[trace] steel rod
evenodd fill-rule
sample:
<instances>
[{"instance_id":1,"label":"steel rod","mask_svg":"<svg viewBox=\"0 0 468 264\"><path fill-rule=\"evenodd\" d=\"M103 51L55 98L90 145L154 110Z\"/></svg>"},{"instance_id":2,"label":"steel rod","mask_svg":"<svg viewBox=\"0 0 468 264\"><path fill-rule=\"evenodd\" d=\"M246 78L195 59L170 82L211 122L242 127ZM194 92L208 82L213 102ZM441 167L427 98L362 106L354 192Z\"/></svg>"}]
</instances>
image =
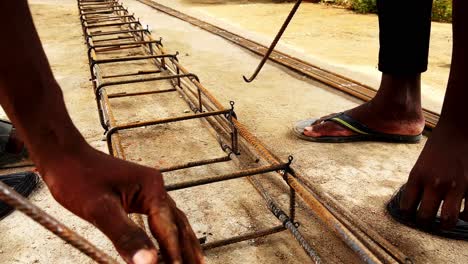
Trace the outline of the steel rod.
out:
<instances>
[{"instance_id":1,"label":"steel rod","mask_svg":"<svg viewBox=\"0 0 468 264\"><path fill-rule=\"evenodd\" d=\"M158 44L162 43L158 40L152 40L150 41L144 41L126 42L117 43L101 44L97 44L93 46L89 47L91 48L95 48L112 47L116 47L132 45L152 44Z\"/></svg>"},{"instance_id":2,"label":"steel rod","mask_svg":"<svg viewBox=\"0 0 468 264\"><path fill-rule=\"evenodd\" d=\"M201 246L203 250L207 250L219 247L225 246L236 243L257 238L266 236L284 231L287 229L283 226L282 225L264 230L254 232L225 239L217 241L206 243L201 245Z\"/></svg>"},{"instance_id":3,"label":"steel rod","mask_svg":"<svg viewBox=\"0 0 468 264\"><path fill-rule=\"evenodd\" d=\"M100 27L109 27L118 26L127 25L136 24L140 24L140 22L138 21L131 21L129 22L122 22L106 24L94 24L85 26L85 29L97 28Z\"/></svg>"},{"instance_id":4,"label":"steel rod","mask_svg":"<svg viewBox=\"0 0 468 264\"><path fill-rule=\"evenodd\" d=\"M122 62L151 59L166 58L178 59L176 54L165 54L163 55L156 55L136 56L131 56L118 58L106 59L101 59L93 61L92 60L92 65L99 64L111 63Z\"/></svg>"},{"instance_id":5,"label":"steel rod","mask_svg":"<svg viewBox=\"0 0 468 264\"><path fill-rule=\"evenodd\" d=\"M230 155L218 158L209 159L198 161L189 162L187 163L163 168L159 168L159 171L163 173L166 172L174 171L184 169L201 166L211 164L229 161L231 160Z\"/></svg>"},{"instance_id":6,"label":"steel rod","mask_svg":"<svg viewBox=\"0 0 468 264\"><path fill-rule=\"evenodd\" d=\"M292 9L288 15L282 26L278 32L272 43L259 64L253 74L250 78L243 76L244 81L249 83L253 81L259 73L277 44L293 17L302 2L302 0L297 0Z\"/></svg>"},{"instance_id":7,"label":"steel rod","mask_svg":"<svg viewBox=\"0 0 468 264\"><path fill-rule=\"evenodd\" d=\"M218 176L214 176L196 180L180 183L170 184L165 187L167 191L173 191L191 187L193 187L223 181L235 179L253 175L262 174L266 173L280 170L284 170L288 168L289 164L284 164L267 166L251 169L244 170L228 174Z\"/></svg>"},{"instance_id":8,"label":"steel rod","mask_svg":"<svg viewBox=\"0 0 468 264\"><path fill-rule=\"evenodd\" d=\"M145 75L161 73L163 71L159 70L156 70L152 71L139 71L135 73L127 73L111 75L107 75L99 76L103 79L106 79L122 77L136 76L141 75Z\"/></svg>"},{"instance_id":9,"label":"steel rod","mask_svg":"<svg viewBox=\"0 0 468 264\"><path fill-rule=\"evenodd\" d=\"M96 97L99 98L99 95L104 87L111 86L128 84L145 82L156 81L173 79L178 78L198 78L196 75L192 74L183 74L179 75L173 75L157 77L148 78L131 80L118 81L110 82L106 82L98 85L95 92L96 93Z\"/></svg>"},{"instance_id":10,"label":"steel rod","mask_svg":"<svg viewBox=\"0 0 468 264\"><path fill-rule=\"evenodd\" d=\"M282 222L283 226L287 228L298 242L314 263L321 263L321 260L319 256L302 235L297 228L296 223L292 222L285 212L281 210L279 206L278 206L260 183L255 177L249 177L248 179L257 190L263 198L267 201L267 205L271 212Z\"/></svg>"},{"instance_id":11,"label":"steel rod","mask_svg":"<svg viewBox=\"0 0 468 264\"><path fill-rule=\"evenodd\" d=\"M127 97L144 95L153 94L163 93L172 92L176 91L176 89L166 89L164 90L157 90L141 92L129 93L125 92L119 93L110 94L109 93L108 98L114 98Z\"/></svg>"},{"instance_id":12,"label":"steel rod","mask_svg":"<svg viewBox=\"0 0 468 264\"><path fill-rule=\"evenodd\" d=\"M111 154L113 150L112 143L112 135L118 131L145 126L148 126L162 124L175 122L200 118L216 115L227 114L232 110L220 110L222 111L208 112L202 113L184 116L168 118L159 119L155 120L136 123L127 124L115 126L112 127L107 131L106 136L109 151Z\"/></svg>"},{"instance_id":13,"label":"steel rod","mask_svg":"<svg viewBox=\"0 0 468 264\"><path fill-rule=\"evenodd\" d=\"M51 216L46 213L23 197L7 185L0 181L0 200L20 211L56 235L94 260L99 263L108 263L117 264L117 262L76 233Z\"/></svg>"},{"instance_id":14,"label":"steel rod","mask_svg":"<svg viewBox=\"0 0 468 264\"><path fill-rule=\"evenodd\" d=\"M120 34L131 33L142 32L146 32L149 30L145 29L136 29L134 30L130 30L112 31L102 32L94 33L87 36L90 37L96 37L108 35Z\"/></svg>"}]
</instances>

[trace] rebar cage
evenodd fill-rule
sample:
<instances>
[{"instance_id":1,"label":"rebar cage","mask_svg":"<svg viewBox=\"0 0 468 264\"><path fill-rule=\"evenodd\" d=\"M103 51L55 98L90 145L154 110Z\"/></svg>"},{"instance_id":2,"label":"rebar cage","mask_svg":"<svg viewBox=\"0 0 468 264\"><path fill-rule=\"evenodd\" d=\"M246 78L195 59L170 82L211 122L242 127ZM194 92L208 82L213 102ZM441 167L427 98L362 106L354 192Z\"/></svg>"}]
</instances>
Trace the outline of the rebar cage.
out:
<instances>
[{"instance_id":1,"label":"rebar cage","mask_svg":"<svg viewBox=\"0 0 468 264\"><path fill-rule=\"evenodd\" d=\"M174 164L169 167L160 168L161 172L166 172L222 162L227 162L244 154L244 150L251 152L246 143L239 138L238 128L234 122L236 115L234 111L234 102L230 101L230 108L222 108L201 84L197 75L186 70L180 63L177 57L179 53L171 54L166 53L161 39L157 40L153 39L150 30L142 25L140 21L117 1L92 1L80 0L78 3L83 31L88 49L88 55L91 77L93 83L101 124L105 131L109 153L120 158L125 158L125 153L121 143L121 136L120 131L187 120L196 119L203 121L207 129L214 131L215 137L226 156L189 162L184 164ZM159 119L118 124L112 110L110 99L140 96L177 92L180 96L191 109L192 114ZM280 220L281 224L270 228L236 236L218 241L202 244L202 248L206 250L279 232L288 229L314 261L319 262L319 257L298 231L299 223L295 222L295 190L290 187L289 206L288 213L284 212L257 180L251 178L259 191L263 193L270 211ZM255 167L237 171L232 173L166 185L167 192L206 184L273 172L278 172L283 176L289 173L292 157L289 157L287 162L259 166L257 161L252 163ZM153 70L132 69L132 72L117 73L102 70L103 65L131 62L133 61L146 61L153 66ZM145 82L171 82L171 89L135 91L132 86L126 86L125 91L114 93L109 92L111 87ZM139 216L133 216L137 223L143 223ZM128 57L129 49L132 55Z\"/></svg>"}]
</instances>

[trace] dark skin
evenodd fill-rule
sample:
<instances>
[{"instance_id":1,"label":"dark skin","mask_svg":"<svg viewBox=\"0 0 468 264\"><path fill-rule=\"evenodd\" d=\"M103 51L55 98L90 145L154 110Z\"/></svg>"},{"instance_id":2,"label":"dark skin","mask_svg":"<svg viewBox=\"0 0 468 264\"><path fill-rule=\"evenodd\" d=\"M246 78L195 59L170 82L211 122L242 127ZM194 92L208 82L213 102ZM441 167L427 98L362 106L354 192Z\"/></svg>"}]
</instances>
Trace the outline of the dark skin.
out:
<instances>
[{"instance_id":1,"label":"dark skin","mask_svg":"<svg viewBox=\"0 0 468 264\"><path fill-rule=\"evenodd\" d=\"M147 235L128 218L127 214L136 213L148 215L149 226L153 235L158 241L162 255L166 263L203 263L203 255L198 241L186 217L165 191L161 173L157 170L114 158L94 149L87 143L73 124L67 112L60 87L55 80L33 24L26 0L0 1L0 10L9 10L0 17L0 22L3 26L2 33L7 39L0 41L0 50L4 51L0 63L0 103L15 126L19 136L24 142L32 158L54 198L67 209L96 226L111 240L118 251L127 263L157 263L157 251ZM10 149L18 149L17 145L10 142Z\"/></svg>"},{"instance_id":2,"label":"dark skin","mask_svg":"<svg viewBox=\"0 0 468 264\"><path fill-rule=\"evenodd\" d=\"M408 216L416 215L421 226L429 226L433 221L441 206L442 228L447 229L453 228L459 218L468 221L468 124L466 120L466 98L468 98L468 27L468 1L460 0L453 0L453 49L451 69L447 89L439 122L431 134L419 158L410 173L400 205ZM346 112L357 120L378 131L397 134L414 135L421 133L424 127L424 119L422 115L420 89L420 74L401 76L383 74L381 85L376 97L369 102ZM347 136L355 133L331 122L324 122L320 120L304 130L304 134L312 137L329 136ZM464 211L460 212L463 200L465 200Z\"/></svg>"}]
</instances>

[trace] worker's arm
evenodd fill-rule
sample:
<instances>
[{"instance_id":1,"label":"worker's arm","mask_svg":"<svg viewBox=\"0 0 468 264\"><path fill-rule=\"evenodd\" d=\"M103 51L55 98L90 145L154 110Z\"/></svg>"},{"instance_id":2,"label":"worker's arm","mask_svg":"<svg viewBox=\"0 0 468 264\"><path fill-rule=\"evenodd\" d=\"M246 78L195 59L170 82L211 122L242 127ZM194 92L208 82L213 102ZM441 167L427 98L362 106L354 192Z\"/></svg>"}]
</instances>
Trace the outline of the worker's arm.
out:
<instances>
[{"instance_id":1,"label":"worker's arm","mask_svg":"<svg viewBox=\"0 0 468 264\"><path fill-rule=\"evenodd\" d=\"M148 236L127 217L127 213L139 213L148 215L150 229L160 245L161 252L167 263L198 263L203 261L199 244L186 218L165 191L161 174L156 170L114 158L98 151L90 147L73 124L67 112L61 90L54 78L33 23L26 0L0 1L0 9L2 13L0 20L2 40L0 44L0 103L15 126L20 136L24 141L33 160L55 199L72 212L92 223L110 238L121 255L127 262L144 263L156 263L156 251Z\"/></svg>"}]
</instances>

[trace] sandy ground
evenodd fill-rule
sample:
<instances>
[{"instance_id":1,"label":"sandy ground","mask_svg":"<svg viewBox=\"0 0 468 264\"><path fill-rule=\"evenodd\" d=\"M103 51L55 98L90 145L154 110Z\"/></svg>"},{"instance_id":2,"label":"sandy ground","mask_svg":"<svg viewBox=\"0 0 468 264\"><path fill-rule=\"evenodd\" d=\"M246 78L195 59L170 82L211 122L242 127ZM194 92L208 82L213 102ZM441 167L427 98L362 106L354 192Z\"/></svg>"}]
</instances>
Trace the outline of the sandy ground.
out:
<instances>
[{"instance_id":1,"label":"sandy ground","mask_svg":"<svg viewBox=\"0 0 468 264\"><path fill-rule=\"evenodd\" d=\"M283 158L292 153L296 159L294 165L308 175L311 182L320 186L407 254L414 258L417 263L464 263L468 261L467 242L456 242L427 235L396 224L386 214L383 207L391 195L405 180L424 143L413 145L370 143L344 144L340 145L305 143L290 135L290 124L297 119L325 114L357 105L358 101L269 63L257 81L248 85L242 82L241 75L249 72L258 61L258 57L206 32L178 20L159 13L135 1L126 0L125 5L151 27L156 38L162 36L169 51L181 51L180 61L191 71L198 74L201 80L221 102L236 101L236 111L241 120L277 154ZM75 1L31 0L34 18L56 76L64 91L67 106L75 123L91 144L101 150L105 149L94 103L81 31ZM224 184L173 193L177 202L184 209L198 234L208 233L208 241L266 226L272 219L257 197L252 197L253 190L246 181L239 180ZM213 140L198 130L197 122L188 122L180 127L161 127L157 129L130 132L125 143L129 159L149 165L164 166L169 163L221 154L212 144ZM19 213L15 213L0 222L0 263L91 263L91 261ZM305 255L286 232L267 238L209 251L207 257L209 263L306 263ZM345 245L323 228L304 206L300 204L299 220L303 223L303 231L327 263L355 263L359 262ZM43 185L30 199L111 255L116 255L107 239L97 230L66 211L53 200ZM177 103L178 98L158 97L156 102L144 109L141 101L129 102L116 101L114 106L125 120L134 120L152 115L165 116L182 113L186 107ZM190 171L190 176L213 175L233 168L229 166L214 166ZM280 189L269 186L283 204L286 200ZM187 130L190 136L178 138L173 135ZM176 180L184 175L175 174L168 181ZM163 153L160 149L172 149ZM167 5L173 2L164 0Z\"/></svg>"}]
</instances>

